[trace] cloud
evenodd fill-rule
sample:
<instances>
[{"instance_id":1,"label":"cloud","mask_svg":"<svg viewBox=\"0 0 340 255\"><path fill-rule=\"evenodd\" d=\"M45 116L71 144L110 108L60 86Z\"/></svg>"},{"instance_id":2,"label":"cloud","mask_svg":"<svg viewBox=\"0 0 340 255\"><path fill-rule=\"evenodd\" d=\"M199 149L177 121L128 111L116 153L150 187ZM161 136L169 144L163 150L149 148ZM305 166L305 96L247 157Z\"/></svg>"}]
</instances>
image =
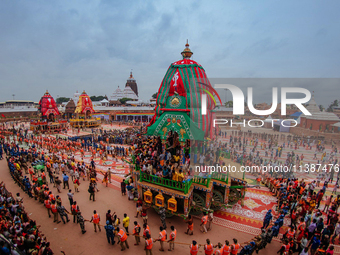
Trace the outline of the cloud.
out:
<instances>
[{"instance_id":1,"label":"cloud","mask_svg":"<svg viewBox=\"0 0 340 255\"><path fill-rule=\"evenodd\" d=\"M173 1L169 2L149 1L136 1L130 2L105 0L85 1L57 1L53 2L39 1L32 2L14 1L0 1L0 86L1 90L0 101L11 99L12 93L16 94L16 99L28 99L38 101L47 88L53 96L72 96L76 90L81 91L85 89L88 93L98 95L103 94L110 95L118 86L124 87L131 68L138 83L142 99L149 99L150 95L157 91L170 63L179 60L186 41L189 38L190 48L194 53L193 58L204 67L209 77L338 77L339 57L339 26L337 10L340 4L336 1L329 1L327 5L320 3L312 5L306 0L297 2L287 1L274 4L266 1L254 2L226 1ZM320 102L324 103L336 96L328 91L334 91L334 87L329 87L326 91L315 85L315 91L320 94ZM327 86L338 86L334 83Z\"/></svg>"}]
</instances>

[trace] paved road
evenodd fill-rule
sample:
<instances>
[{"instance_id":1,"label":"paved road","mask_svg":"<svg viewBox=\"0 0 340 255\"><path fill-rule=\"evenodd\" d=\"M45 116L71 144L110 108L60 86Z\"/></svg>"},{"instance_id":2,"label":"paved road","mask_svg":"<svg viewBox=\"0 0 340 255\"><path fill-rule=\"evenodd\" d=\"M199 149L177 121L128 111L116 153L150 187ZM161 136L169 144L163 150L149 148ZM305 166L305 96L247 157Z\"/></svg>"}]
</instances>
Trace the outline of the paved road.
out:
<instances>
[{"instance_id":1,"label":"paved road","mask_svg":"<svg viewBox=\"0 0 340 255\"><path fill-rule=\"evenodd\" d=\"M121 254L135 254L133 255L145 254L143 245L134 246L134 239L131 235L128 240L131 249L121 252L119 244L112 246L107 243L105 231L95 233L92 224L87 222L86 227L87 232L83 235L81 234L80 227L71 221L65 225L62 223L57 224L53 223L53 219L48 217L45 207L37 201L28 197L13 181L11 177L5 160L0 160L0 177L6 184L7 189L15 195L19 191L24 199L24 205L26 210L31 218L37 221L37 225L41 225L41 230L51 243L51 247L56 255L60 254L61 250L65 251L66 255L77 255L108 254L112 253ZM121 192L114 187L108 187L98 184L100 190L96 195L96 202L89 201L88 182L82 182L79 188L80 192L75 194L75 198L85 218L90 220L93 210L97 210L101 217L101 224L105 224L105 214L109 208L113 212L115 211L122 220L125 212L131 219L129 228L132 233L132 227L136 211L135 203L127 200L127 196L121 196ZM240 232L228 229L220 226L214 225L212 230L208 234L204 234L199 231L199 219L194 220L195 227L193 236L188 236L184 234L186 226L181 218L177 217L173 217L166 220L168 227L174 225L177 230L177 242L190 243L194 240L203 245L208 237L214 245L226 239L230 241L236 237L241 243L249 240L254 236ZM161 224L159 217L152 208L150 209L148 222L151 229L152 238L158 238L159 228ZM185 245L175 245L175 251L167 251L163 252L159 251L160 243L154 243L153 254L189 254L189 248ZM276 253L280 246L279 242L273 242L264 250L258 253L262 255L267 255ZM69 210L69 204L67 196L67 190L62 190L61 196L64 206ZM57 189L50 185L51 190L57 195ZM142 225L142 219L138 217L137 221ZM203 250L201 247L199 254L204 254Z\"/></svg>"}]
</instances>

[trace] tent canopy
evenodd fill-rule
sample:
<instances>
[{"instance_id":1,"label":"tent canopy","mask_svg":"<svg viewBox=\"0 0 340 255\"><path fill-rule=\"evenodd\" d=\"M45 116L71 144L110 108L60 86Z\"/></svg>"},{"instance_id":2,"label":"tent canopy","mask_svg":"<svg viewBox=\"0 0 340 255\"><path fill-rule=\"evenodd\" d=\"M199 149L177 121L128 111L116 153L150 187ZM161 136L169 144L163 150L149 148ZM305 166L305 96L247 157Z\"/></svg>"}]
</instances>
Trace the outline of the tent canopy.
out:
<instances>
[{"instance_id":1,"label":"tent canopy","mask_svg":"<svg viewBox=\"0 0 340 255\"><path fill-rule=\"evenodd\" d=\"M289 116L293 117L298 117L303 113L301 112L296 112L293 114Z\"/></svg>"}]
</instances>

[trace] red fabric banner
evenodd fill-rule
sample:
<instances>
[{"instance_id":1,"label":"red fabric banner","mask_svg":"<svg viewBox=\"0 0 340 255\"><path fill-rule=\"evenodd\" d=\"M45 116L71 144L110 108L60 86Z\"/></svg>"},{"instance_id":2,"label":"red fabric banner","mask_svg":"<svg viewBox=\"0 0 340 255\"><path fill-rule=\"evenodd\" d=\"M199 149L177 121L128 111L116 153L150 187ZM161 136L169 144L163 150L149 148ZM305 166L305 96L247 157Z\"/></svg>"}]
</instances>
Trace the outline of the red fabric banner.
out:
<instances>
[{"instance_id":1,"label":"red fabric banner","mask_svg":"<svg viewBox=\"0 0 340 255\"><path fill-rule=\"evenodd\" d=\"M87 96L83 96L82 99L82 107L83 107L82 112L84 115L87 111L91 111L89 112L92 113L94 112L92 103L91 99Z\"/></svg>"},{"instance_id":2,"label":"red fabric banner","mask_svg":"<svg viewBox=\"0 0 340 255\"><path fill-rule=\"evenodd\" d=\"M171 80L170 85L169 96L172 96L177 92L178 95L181 96L186 96L186 91L185 91L183 82L180 74L178 70L179 69L177 69Z\"/></svg>"}]
</instances>

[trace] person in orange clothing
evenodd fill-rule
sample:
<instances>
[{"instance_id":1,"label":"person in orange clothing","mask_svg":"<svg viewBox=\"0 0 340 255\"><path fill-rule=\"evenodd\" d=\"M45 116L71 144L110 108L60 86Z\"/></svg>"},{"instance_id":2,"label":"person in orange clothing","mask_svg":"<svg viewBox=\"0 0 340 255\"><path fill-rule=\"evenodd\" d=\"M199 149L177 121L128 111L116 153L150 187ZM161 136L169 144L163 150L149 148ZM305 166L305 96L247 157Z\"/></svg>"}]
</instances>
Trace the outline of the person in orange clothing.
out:
<instances>
[{"instance_id":1,"label":"person in orange clothing","mask_svg":"<svg viewBox=\"0 0 340 255\"><path fill-rule=\"evenodd\" d=\"M167 238L167 234L165 228L164 230L162 226L160 226L160 228L159 239L161 248L158 250L163 251L164 251L163 243L165 242Z\"/></svg>"},{"instance_id":2,"label":"person in orange clothing","mask_svg":"<svg viewBox=\"0 0 340 255\"><path fill-rule=\"evenodd\" d=\"M224 253L224 251L222 247L222 244L219 242L217 246L218 248L215 250L214 255L223 255Z\"/></svg>"},{"instance_id":3,"label":"person in orange clothing","mask_svg":"<svg viewBox=\"0 0 340 255\"><path fill-rule=\"evenodd\" d=\"M231 254L234 255L238 254L238 250L239 250L241 246L240 245L237 241L238 240L234 238L234 240L233 238L234 244L231 245Z\"/></svg>"},{"instance_id":4,"label":"person in orange clothing","mask_svg":"<svg viewBox=\"0 0 340 255\"><path fill-rule=\"evenodd\" d=\"M50 201L55 200L55 198L52 192L53 191L49 191L49 192L48 196Z\"/></svg>"},{"instance_id":5,"label":"person in orange clothing","mask_svg":"<svg viewBox=\"0 0 340 255\"><path fill-rule=\"evenodd\" d=\"M223 252L222 254L225 255L229 255L231 251L231 247L229 245L229 241L227 240L225 240L225 243L222 248ZM215 253L216 255L216 250Z\"/></svg>"},{"instance_id":6,"label":"person in orange clothing","mask_svg":"<svg viewBox=\"0 0 340 255\"><path fill-rule=\"evenodd\" d=\"M76 218L79 211L80 211L79 206L78 206L76 201L73 201L73 204L71 206L71 212L73 216L73 220L74 224L76 222Z\"/></svg>"},{"instance_id":7,"label":"person in orange clothing","mask_svg":"<svg viewBox=\"0 0 340 255\"><path fill-rule=\"evenodd\" d=\"M302 219L301 217L300 222L300 223L297 228L298 231L297 236L297 241L300 241L304 235L306 227L306 224L303 217Z\"/></svg>"},{"instance_id":8,"label":"person in orange clothing","mask_svg":"<svg viewBox=\"0 0 340 255\"><path fill-rule=\"evenodd\" d=\"M291 225L289 230L286 230L288 231L284 234L285 236L288 240L291 238L295 238L296 231L295 231L293 226L292 227Z\"/></svg>"},{"instance_id":9,"label":"person in orange clothing","mask_svg":"<svg viewBox=\"0 0 340 255\"><path fill-rule=\"evenodd\" d=\"M34 173L31 167L29 167L29 173L31 181L33 180L33 175Z\"/></svg>"},{"instance_id":10,"label":"person in orange clothing","mask_svg":"<svg viewBox=\"0 0 340 255\"><path fill-rule=\"evenodd\" d=\"M44 202L44 204L47 209L49 217L51 217L51 213L50 215L51 211L51 203L47 195Z\"/></svg>"},{"instance_id":11,"label":"person in orange clothing","mask_svg":"<svg viewBox=\"0 0 340 255\"><path fill-rule=\"evenodd\" d=\"M54 216L54 222L60 223L62 221L58 221L58 215L57 206L55 202L55 200L52 201L51 210Z\"/></svg>"},{"instance_id":12,"label":"person in orange clothing","mask_svg":"<svg viewBox=\"0 0 340 255\"><path fill-rule=\"evenodd\" d=\"M195 240L193 240L191 245L189 246L190 248L190 254L192 255L196 255L198 254L198 250L200 246L200 244L199 246Z\"/></svg>"},{"instance_id":13,"label":"person in orange clothing","mask_svg":"<svg viewBox=\"0 0 340 255\"><path fill-rule=\"evenodd\" d=\"M143 237L147 237L146 236L148 233L151 237L151 234L149 226L145 223L143 225L144 230L143 231Z\"/></svg>"},{"instance_id":14,"label":"person in orange clothing","mask_svg":"<svg viewBox=\"0 0 340 255\"><path fill-rule=\"evenodd\" d=\"M212 245L209 239L206 239L206 244L204 246L205 255L212 255L213 253L213 243Z\"/></svg>"},{"instance_id":15,"label":"person in orange clothing","mask_svg":"<svg viewBox=\"0 0 340 255\"><path fill-rule=\"evenodd\" d=\"M207 233L207 229L206 227L208 220L208 216L206 212L205 211L203 218L202 216L200 227L201 225L201 232L206 233Z\"/></svg>"},{"instance_id":16,"label":"person in orange clothing","mask_svg":"<svg viewBox=\"0 0 340 255\"><path fill-rule=\"evenodd\" d=\"M259 188L260 188L261 184L261 177L257 177L256 180L258 186L256 187Z\"/></svg>"},{"instance_id":17,"label":"person in orange clothing","mask_svg":"<svg viewBox=\"0 0 340 255\"><path fill-rule=\"evenodd\" d=\"M140 226L137 221L134 221L133 236L134 234L136 243L133 245L139 245L140 241L140 230L141 230Z\"/></svg>"},{"instance_id":18,"label":"person in orange clothing","mask_svg":"<svg viewBox=\"0 0 340 255\"><path fill-rule=\"evenodd\" d=\"M97 225L100 232L101 231L100 224L99 226L100 218L100 217L97 213L95 209L94 212L94 213L92 217L90 222L93 222L94 226L94 231L97 232L96 227L97 229Z\"/></svg>"},{"instance_id":19,"label":"person in orange clothing","mask_svg":"<svg viewBox=\"0 0 340 255\"><path fill-rule=\"evenodd\" d=\"M46 187L42 190L44 190L43 193L45 197L48 196L49 196L49 189L50 188ZM51 198L50 200L52 200Z\"/></svg>"},{"instance_id":20,"label":"person in orange clothing","mask_svg":"<svg viewBox=\"0 0 340 255\"><path fill-rule=\"evenodd\" d=\"M42 172L41 175L42 180L45 185L46 182L46 176L45 172Z\"/></svg>"},{"instance_id":21,"label":"person in orange clothing","mask_svg":"<svg viewBox=\"0 0 340 255\"><path fill-rule=\"evenodd\" d=\"M101 172L104 176L102 182L103 183L105 183L105 186L108 187L108 174L106 171L105 173L101 171Z\"/></svg>"},{"instance_id":22,"label":"person in orange clothing","mask_svg":"<svg viewBox=\"0 0 340 255\"><path fill-rule=\"evenodd\" d=\"M118 235L120 238L121 251L124 251L125 249L125 245L128 250L129 248L129 246L127 241L127 237L128 237L124 230L119 228L118 226L116 230L118 234Z\"/></svg>"},{"instance_id":23,"label":"person in orange clothing","mask_svg":"<svg viewBox=\"0 0 340 255\"><path fill-rule=\"evenodd\" d=\"M146 235L145 246L144 250L146 251L146 255L152 255L152 249L154 241L149 234L148 232Z\"/></svg>"},{"instance_id":24,"label":"person in orange clothing","mask_svg":"<svg viewBox=\"0 0 340 255\"><path fill-rule=\"evenodd\" d=\"M185 222L188 224L187 231L186 230L185 234L193 235L193 233L194 225L193 220L191 215L190 214L188 218Z\"/></svg>"},{"instance_id":25,"label":"person in orange clothing","mask_svg":"<svg viewBox=\"0 0 340 255\"><path fill-rule=\"evenodd\" d=\"M169 251L174 250L174 243L176 239L177 234L177 230L173 227L175 226L172 226L170 227L172 232L170 234L170 240L168 240L169 246L168 252Z\"/></svg>"}]
</instances>

